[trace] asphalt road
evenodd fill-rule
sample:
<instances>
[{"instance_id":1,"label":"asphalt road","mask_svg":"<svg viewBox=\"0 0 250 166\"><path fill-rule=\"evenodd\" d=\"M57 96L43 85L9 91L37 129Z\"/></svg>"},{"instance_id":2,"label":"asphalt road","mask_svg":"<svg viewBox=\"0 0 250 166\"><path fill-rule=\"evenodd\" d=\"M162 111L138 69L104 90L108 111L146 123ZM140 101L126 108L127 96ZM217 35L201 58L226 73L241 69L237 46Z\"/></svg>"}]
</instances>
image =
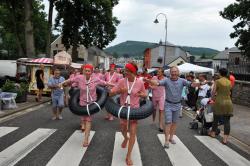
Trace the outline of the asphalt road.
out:
<instances>
[{"instance_id":1,"label":"asphalt road","mask_svg":"<svg viewBox=\"0 0 250 166\"><path fill-rule=\"evenodd\" d=\"M10 156L2 157L7 148L16 143L20 140L38 129L57 129L37 146L15 164L18 166L45 166L75 131L80 129L80 117L74 115L66 108L63 113L64 120L51 121L51 106L48 105L38 110L28 113L24 115L2 123L0 123L0 127L17 127L19 128L1 137L0 138L0 162ZM88 166L110 166L112 163L116 132L119 132L119 120L117 119L111 122L104 120L105 112L103 111L94 115L93 122L92 131L95 131L93 138L81 159L79 165ZM185 151L180 151L173 154L178 159L173 161L166 152L162 146L157 136L159 134L158 129L156 124L153 124L151 118L139 121L137 139L139 147L139 153L141 157L142 166L155 166L178 165L173 163L180 161L179 160L186 161L186 165L190 165L188 157L186 159ZM184 117L180 119L176 135L180 139L183 144L189 151L200 164L206 166L222 166L230 165L225 157L219 155L205 146L206 145L194 137L198 135L197 131L189 129L188 125L191 120L190 118L184 115ZM242 151L232 144L221 146L223 152L233 155L230 159L234 160L238 160L238 157L233 154L236 153L246 161L246 164L250 163L250 155ZM226 148L230 148L234 153L229 153ZM77 154L71 153L69 159ZM125 155L123 160L121 160L121 165L125 160ZM218 146L214 143L213 147L217 148ZM28 145L24 150L28 148L33 145ZM203 136L204 139L207 136Z\"/></svg>"}]
</instances>

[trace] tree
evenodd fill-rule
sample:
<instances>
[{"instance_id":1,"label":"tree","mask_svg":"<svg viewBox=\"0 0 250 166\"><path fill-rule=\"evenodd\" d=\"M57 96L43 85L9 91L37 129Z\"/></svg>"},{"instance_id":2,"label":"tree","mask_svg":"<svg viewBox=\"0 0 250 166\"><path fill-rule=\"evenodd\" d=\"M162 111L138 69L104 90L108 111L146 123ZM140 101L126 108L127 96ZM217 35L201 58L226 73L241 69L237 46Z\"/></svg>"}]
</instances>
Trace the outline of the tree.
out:
<instances>
[{"instance_id":1,"label":"tree","mask_svg":"<svg viewBox=\"0 0 250 166\"><path fill-rule=\"evenodd\" d=\"M34 38L33 23L32 19L33 15L33 7L32 0L24 0L24 9L25 17L24 21L25 25L25 39L26 49L26 53L27 57L34 57L35 55L35 51Z\"/></svg>"},{"instance_id":2,"label":"tree","mask_svg":"<svg viewBox=\"0 0 250 166\"><path fill-rule=\"evenodd\" d=\"M119 56L117 52L113 52L113 54L112 54L115 59L116 57L116 60Z\"/></svg>"},{"instance_id":3,"label":"tree","mask_svg":"<svg viewBox=\"0 0 250 166\"><path fill-rule=\"evenodd\" d=\"M55 4L56 0L49 0L49 6L48 19L47 32L46 47L46 53L47 57L51 57L53 55L50 55L51 49L50 44L51 46L51 39L52 31L51 33L52 25L52 18L53 14L54 2Z\"/></svg>"},{"instance_id":4,"label":"tree","mask_svg":"<svg viewBox=\"0 0 250 166\"><path fill-rule=\"evenodd\" d=\"M24 0L18 0L20 1L12 0L4 0L6 1L1 1L0 6L0 34L3 41L1 45L1 49L5 50L9 50L7 59L15 59L19 57L25 57L26 55L26 40L31 40L25 38L25 5ZM33 0L32 3L32 16L30 21L29 19L29 25L33 25L34 44L36 49L32 56L38 53L44 53L46 44L45 45L47 32L46 27L47 27L46 14L43 10L44 10L44 5L42 5L41 0ZM30 3L29 1L25 3ZM26 32L29 33L29 31Z\"/></svg>"},{"instance_id":5,"label":"tree","mask_svg":"<svg viewBox=\"0 0 250 166\"><path fill-rule=\"evenodd\" d=\"M85 47L96 46L101 49L110 43L116 36L115 31L116 33L116 27L119 22L116 17L113 17L112 12L113 7L118 4L118 0L107 0L103 1L99 0L85 1L81 0L70 0L72 1L64 0L60 0L55 3L56 8L58 12L56 19L56 28L62 27L62 42L68 50L72 45L72 60L76 62L77 56L77 48L79 44L83 44Z\"/></svg>"},{"instance_id":6,"label":"tree","mask_svg":"<svg viewBox=\"0 0 250 166\"><path fill-rule=\"evenodd\" d=\"M220 14L223 18L228 20L232 22L234 21L238 21L238 23L233 26L233 27L235 31L230 34L230 37L233 38L238 38L237 42L235 44L242 52L245 55L249 58L250 58L250 25L247 25L248 21L250 21L250 1L248 0L236 0L236 2L228 6L222 11L220 11Z\"/></svg>"},{"instance_id":7,"label":"tree","mask_svg":"<svg viewBox=\"0 0 250 166\"><path fill-rule=\"evenodd\" d=\"M201 54L203 55L199 58L202 59L206 59L206 54L204 53Z\"/></svg>"}]
</instances>

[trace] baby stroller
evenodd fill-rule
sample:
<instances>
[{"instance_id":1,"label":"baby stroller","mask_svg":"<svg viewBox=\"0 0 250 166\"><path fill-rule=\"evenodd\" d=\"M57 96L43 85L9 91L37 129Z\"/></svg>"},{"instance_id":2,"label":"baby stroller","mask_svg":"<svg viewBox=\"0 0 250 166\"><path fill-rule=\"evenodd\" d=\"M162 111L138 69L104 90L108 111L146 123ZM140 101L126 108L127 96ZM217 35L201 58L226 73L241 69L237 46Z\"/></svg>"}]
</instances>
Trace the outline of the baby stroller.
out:
<instances>
[{"instance_id":1,"label":"baby stroller","mask_svg":"<svg viewBox=\"0 0 250 166\"><path fill-rule=\"evenodd\" d=\"M189 128L192 129L198 129L198 133L201 135L206 135L208 134L208 130L212 127L213 119L213 113L212 106L214 102L208 98L205 98L201 100L201 104L202 108L196 112L196 116L194 120L191 123L190 121ZM220 129L219 128L216 132L216 136L217 135L220 133ZM219 123L221 124L222 122L220 121ZM201 124L199 128L199 123Z\"/></svg>"}]
</instances>

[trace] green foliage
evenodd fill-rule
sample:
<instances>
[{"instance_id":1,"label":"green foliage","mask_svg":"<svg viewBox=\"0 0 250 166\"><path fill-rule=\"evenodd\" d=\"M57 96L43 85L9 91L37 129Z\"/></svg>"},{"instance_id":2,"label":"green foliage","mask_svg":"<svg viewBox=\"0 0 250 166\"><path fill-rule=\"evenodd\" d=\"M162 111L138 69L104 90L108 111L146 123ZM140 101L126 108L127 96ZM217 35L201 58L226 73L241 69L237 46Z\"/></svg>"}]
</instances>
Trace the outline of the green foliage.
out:
<instances>
[{"instance_id":1,"label":"green foliage","mask_svg":"<svg viewBox=\"0 0 250 166\"><path fill-rule=\"evenodd\" d=\"M28 89L29 87L27 83L21 82L20 84L16 84L16 83L12 81L6 80L6 81L2 88L1 87L2 91L7 92L17 93L17 97L19 97L23 95L28 92Z\"/></svg>"},{"instance_id":2,"label":"green foliage","mask_svg":"<svg viewBox=\"0 0 250 166\"><path fill-rule=\"evenodd\" d=\"M129 57L137 57L141 59L143 58L144 52L146 48L151 48L157 46L157 44L155 43L144 42L136 41L128 41L124 42L108 48L104 50L114 55L115 52L119 57L123 57L124 54L127 54L131 56ZM191 47L183 46L182 48L186 51L190 52L190 54L195 55L200 55L200 56L205 53L206 57L210 58L217 54L219 51L212 49L208 48L196 47Z\"/></svg>"},{"instance_id":3,"label":"green foliage","mask_svg":"<svg viewBox=\"0 0 250 166\"><path fill-rule=\"evenodd\" d=\"M9 54L0 56L0 58L5 59L16 59L21 56L25 56L25 46L24 25L25 27L24 20L24 0L8 0L0 3L0 36L2 39L2 45L0 42L0 50L7 50ZM42 0L33 0L33 17L32 17L34 32L34 37L36 52L37 54L45 52L46 42L47 27L46 14L43 10L44 10L44 5L42 4Z\"/></svg>"},{"instance_id":4,"label":"green foliage","mask_svg":"<svg viewBox=\"0 0 250 166\"><path fill-rule=\"evenodd\" d=\"M243 51L244 54L248 57L250 57L250 22L248 26L246 22L250 21L250 1L248 0L235 0L237 1L233 3L228 6L222 11L221 10L220 14L223 18L228 20L232 22L237 21L238 23L233 26L233 27L235 31L230 34L230 37L233 38L238 38L237 42L235 44L239 49Z\"/></svg>"},{"instance_id":5,"label":"green foliage","mask_svg":"<svg viewBox=\"0 0 250 166\"><path fill-rule=\"evenodd\" d=\"M116 17L113 17L112 9L117 3L118 5L118 0L74 0L70 1L66 0L60 0L55 3L56 9L58 12L56 19L56 25L55 25L57 29L61 29L63 37L62 38L62 42L67 49L71 46L77 46L82 43L86 47L92 46L96 46L100 48L103 48L111 42L116 36L115 31L116 33L116 27L119 23ZM76 55L72 55L73 58Z\"/></svg>"}]
</instances>

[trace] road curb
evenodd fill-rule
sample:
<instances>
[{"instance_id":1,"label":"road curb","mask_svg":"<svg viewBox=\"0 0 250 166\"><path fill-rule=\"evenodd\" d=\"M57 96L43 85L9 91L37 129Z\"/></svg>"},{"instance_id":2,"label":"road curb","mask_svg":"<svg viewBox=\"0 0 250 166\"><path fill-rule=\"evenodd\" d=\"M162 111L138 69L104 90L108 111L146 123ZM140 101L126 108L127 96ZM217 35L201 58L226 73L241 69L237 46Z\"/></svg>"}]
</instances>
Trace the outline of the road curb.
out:
<instances>
[{"instance_id":1,"label":"road curb","mask_svg":"<svg viewBox=\"0 0 250 166\"><path fill-rule=\"evenodd\" d=\"M43 103L47 103L51 100L48 100L44 101L37 103L36 104L27 106L16 110L9 110L8 112L4 113L1 115L0 114L0 118L5 118L3 117L9 116L18 112L20 112L28 109L34 107L41 105L45 104Z\"/></svg>"}]
</instances>

